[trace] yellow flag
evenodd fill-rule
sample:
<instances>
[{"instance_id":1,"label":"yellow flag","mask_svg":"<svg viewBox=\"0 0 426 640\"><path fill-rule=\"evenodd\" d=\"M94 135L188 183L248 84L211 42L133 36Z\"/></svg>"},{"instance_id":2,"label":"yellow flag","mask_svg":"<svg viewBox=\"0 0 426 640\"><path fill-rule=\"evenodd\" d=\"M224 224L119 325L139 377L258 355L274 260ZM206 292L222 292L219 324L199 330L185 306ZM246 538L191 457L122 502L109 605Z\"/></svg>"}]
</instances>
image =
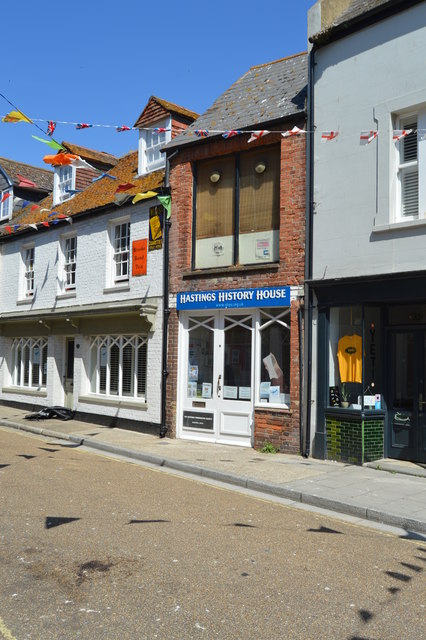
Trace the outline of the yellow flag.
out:
<instances>
[{"instance_id":1,"label":"yellow flag","mask_svg":"<svg viewBox=\"0 0 426 640\"><path fill-rule=\"evenodd\" d=\"M8 122L12 123L21 122L26 122L32 124L33 124L33 121L22 113L23 112L17 111L11 111L11 112L4 116L2 119L3 122Z\"/></svg>"},{"instance_id":2,"label":"yellow flag","mask_svg":"<svg viewBox=\"0 0 426 640\"><path fill-rule=\"evenodd\" d=\"M144 193L140 193L136 194L132 201L133 205L134 204L140 200L141 200L158 196L157 195L157 193L152 191L148 191Z\"/></svg>"}]
</instances>

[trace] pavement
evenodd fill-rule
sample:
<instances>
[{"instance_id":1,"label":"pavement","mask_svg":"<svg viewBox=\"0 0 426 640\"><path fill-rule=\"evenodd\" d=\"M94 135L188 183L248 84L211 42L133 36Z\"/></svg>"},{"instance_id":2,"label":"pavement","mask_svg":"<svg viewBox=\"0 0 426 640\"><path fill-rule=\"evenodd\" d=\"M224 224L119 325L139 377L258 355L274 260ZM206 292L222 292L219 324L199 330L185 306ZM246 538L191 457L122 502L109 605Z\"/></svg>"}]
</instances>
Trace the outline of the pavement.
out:
<instances>
[{"instance_id":1,"label":"pavement","mask_svg":"<svg viewBox=\"0 0 426 640\"><path fill-rule=\"evenodd\" d=\"M181 472L283 499L288 503L300 507L308 505L359 519L402 529L409 536L426 534L426 465L384 459L359 466L286 454L267 454L248 448L158 437L118 428L112 428L75 420L65 421L50 419L35 422L24 419L30 411L0 405L0 426L16 429L69 442L110 454L162 467L168 471Z\"/></svg>"}]
</instances>

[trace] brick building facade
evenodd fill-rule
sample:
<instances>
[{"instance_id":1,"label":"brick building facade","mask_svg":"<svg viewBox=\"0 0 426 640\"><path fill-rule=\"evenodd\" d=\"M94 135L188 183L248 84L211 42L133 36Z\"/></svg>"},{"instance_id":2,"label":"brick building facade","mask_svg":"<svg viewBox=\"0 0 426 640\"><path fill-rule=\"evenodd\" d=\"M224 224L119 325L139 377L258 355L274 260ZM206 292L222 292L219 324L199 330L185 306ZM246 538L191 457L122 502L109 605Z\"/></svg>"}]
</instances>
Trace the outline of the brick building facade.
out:
<instances>
[{"instance_id":1,"label":"brick building facade","mask_svg":"<svg viewBox=\"0 0 426 640\"><path fill-rule=\"evenodd\" d=\"M305 121L303 93L306 84L304 54L251 69L182 135L165 148L170 158L170 184L172 199L172 224L170 230L170 309L168 338L167 425L171 435L262 447L266 441L287 452L298 452L300 448L300 364L302 360L303 339L301 334L303 298L305 223L305 138L303 134L282 136L296 126L303 130ZM199 266L200 254L208 251L206 240L199 240L197 215L201 214L198 190L204 168L221 165L219 185L226 168L236 158L236 180L234 186L234 211L239 207L241 230L245 208L255 196L252 191L247 205L243 191L245 158L251 157L266 177L274 152L278 158L279 167L275 176L278 199L277 207L278 223L275 228L277 247L267 244L266 257L259 260L259 247L267 243L265 227L256 234L239 235L240 254L224 266ZM210 314L213 333L224 332L234 317L244 329L248 325L254 338L247 349L251 353L250 386L226 385L225 358L222 353L218 370L213 364L211 373L204 373L206 382L198 381L198 392L195 396L196 381L191 378L200 374L201 364L189 365L192 374L186 371L197 345L190 337L188 344L189 361L185 349L185 325L191 331L191 311L182 311L176 301L182 293L240 291L241 296L250 297L254 289L285 287L289 292L288 309L280 316L283 308L267 309L242 308L198 311L194 318L208 327ZM279 390L281 400L263 399L266 382L262 382L263 336L261 325L264 314L284 323L289 332L289 343L285 350L286 368L281 362L278 368L286 379ZM226 404L225 389L229 400L246 400L246 405L238 403L239 409L215 412L216 390L221 404ZM210 127L221 128L220 117L224 124L223 129L239 129L241 134L228 138L209 133ZM245 440L235 425L245 411L249 415ZM268 127L269 134L249 143L250 132ZM238 360L239 338L236 332L229 355ZM249 242L255 243L256 256L243 259ZM240 103L238 116L229 108L238 93ZM209 340L201 344L202 359L206 360ZM218 254L226 244L226 238L216 242L215 249ZM222 330L216 322L215 314L226 316ZM197 429L197 411L207 426ZM298 96L299 101L289 107L286 98ZM208 133L199 139L195 132L204 128ZM288 73L290 65L295 72L290 83ZM214 194L217 187L208 184L207 190ZM255 176L257 188L261 189L259 181L266 178ZM268 158L266 164L258 161L264 156ZM192 388L195 397L187 399ZM263 205L262 216L270 205ZM227 346L225 337L219 348ZM264 86L273 85L266 92Z\"/></svg>"}]
</instances>

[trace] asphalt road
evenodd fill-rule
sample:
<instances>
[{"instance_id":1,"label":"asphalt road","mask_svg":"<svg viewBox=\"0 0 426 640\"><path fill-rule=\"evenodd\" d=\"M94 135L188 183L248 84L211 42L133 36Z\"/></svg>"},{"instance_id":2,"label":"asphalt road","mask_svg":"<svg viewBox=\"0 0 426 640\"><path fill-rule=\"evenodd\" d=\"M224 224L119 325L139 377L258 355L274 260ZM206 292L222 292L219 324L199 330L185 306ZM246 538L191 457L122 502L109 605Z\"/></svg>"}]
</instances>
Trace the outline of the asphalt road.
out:
<instances>
[{"instance_id":1,"label":"asphalt road","mask_svg":"<svg viewBox=\"0 0 426 640\"><path fill-rule=\"evenodd\" d=\"M107 640L268 639L418 640L426 636L426 544L300 510L145 467L86 452L68 443L0 429L0 639L66 640L70 639Z\"/></svg>"}]
</instances>

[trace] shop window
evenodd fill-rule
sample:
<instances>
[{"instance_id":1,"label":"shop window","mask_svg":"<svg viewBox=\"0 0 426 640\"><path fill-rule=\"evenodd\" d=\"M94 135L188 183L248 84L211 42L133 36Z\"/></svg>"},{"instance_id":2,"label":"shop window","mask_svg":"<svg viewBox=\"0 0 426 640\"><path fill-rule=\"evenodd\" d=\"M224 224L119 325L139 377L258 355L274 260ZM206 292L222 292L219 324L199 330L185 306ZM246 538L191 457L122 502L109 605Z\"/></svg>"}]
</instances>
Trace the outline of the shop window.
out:
<instances>
[{"instance_id":1,"label":"shop window","mask_svg":"<svg viewBox=\"0 0 426 640\"><path fill-rule=\"evenodd\" d=\"M196 203L195 210L196 230L194 251L195 255L194 268L224 267L239 264L253 264L275 262L279 260L279 188L280 164L279 147L258 150L222 158L211 159L198 163L196 169Z\"/></svg>"},{"instance_id":2,"label":"shop window","mask_svg":"<svg viewBox=\"0 0 426 640\"><path fill-rule=\"evenodd\" d=\"M47 338L15 338L12 342L12 384L17 387L34 388L40 389L46 387L47 373Z\"/></svg>"},{"instance_id":3,"label":"shop window","mask_svg":"<svg viewBox=\"0 0 426 640\"><path fill-rule=\"evenodd\" d=\"M91 339L90 351L91 355L90 370L91 392L98 395L139 399L146 399L147 361L147 339L142 336L96 336Z\"/></svg>"},{"instance_id":4,"label":"shop window","mask_svg":"<svg viewBox=\"0 0 426 640\"><path fill-rule=\"evenodd\" d=\"M191 318L189 322L188 345L188 366L187 397L192 398L212 398L213 392L213 361L214 321L214 317L203 317Z\"/></svg>"},{"instance_id":5,"label":"shop window","mask_svg":"<svg viewBox=\"0 0 426 640\"><path fill-rule=\"evenodd\" d=\"M260 340L261 348L260 377L259 402L289 407L290 403L290 309L282 310L263 309L260 313Z\"/></svg>"},{"instance_id":6,"label":"shop window","mask_svg":"<svg viewBox=\"0 0 426 640\"><path fill-rule=\"evenodd\" d=\"M329 393L328 404L332 406L340 406L346 408L359 409L364 408L368 409L381 408L381 366L380 357L381 331L380 310L374 307L349 306L351 307L338 307L330 309L329 338Z\"/></svg>"}]
</instances>

